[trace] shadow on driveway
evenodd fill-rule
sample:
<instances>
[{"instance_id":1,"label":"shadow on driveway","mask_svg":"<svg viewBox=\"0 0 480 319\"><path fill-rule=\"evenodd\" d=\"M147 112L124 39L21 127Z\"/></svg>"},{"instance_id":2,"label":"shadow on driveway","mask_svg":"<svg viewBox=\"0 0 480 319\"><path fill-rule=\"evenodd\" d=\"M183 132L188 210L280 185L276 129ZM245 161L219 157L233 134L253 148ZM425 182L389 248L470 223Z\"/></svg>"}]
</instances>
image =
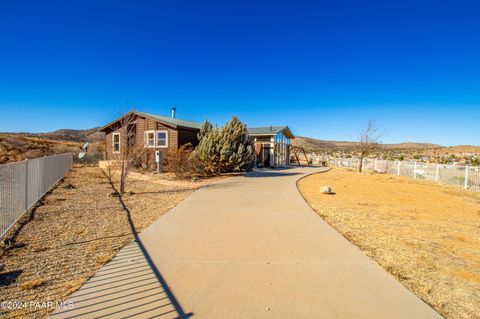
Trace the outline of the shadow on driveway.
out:
<instances>
[{"instance_id":1,"label":"shadow on driveway","mask_svg":"<svg viewBox=\"0 0 480 319\"><path fill-rule=\"evenodd\" d=\"M186 313L183 309L153 261L138 235L131 217L130 211L126 206L121 197L117 197L127 216L130 228L134 238L132 242L121 249L117 255L108 263L101 268L95 275L76 292L70 296L67 302L73 302L73 307L69 309L62 309L52 313L51 318L110 318L173 318L184 319L192 317L193 313Z\"/></svg>"},{"instance_id":2,"label":"shadow on driveway","mask_svg":"<svg viewBox=\"0 0 480 319\"><path fill-rule=\"evenodd\" d=\"M295 172L290 172L288 171L301 167L299 166L288 166L288 167L266 168L261 168L255 169L251 172L245 174L245 177L279 177L292 176L301 175L305 173ZM317 169L320 167L312 166L300 166L303 168L309 169L309 168L313 169Z\"/></svg>"}]
</instances>

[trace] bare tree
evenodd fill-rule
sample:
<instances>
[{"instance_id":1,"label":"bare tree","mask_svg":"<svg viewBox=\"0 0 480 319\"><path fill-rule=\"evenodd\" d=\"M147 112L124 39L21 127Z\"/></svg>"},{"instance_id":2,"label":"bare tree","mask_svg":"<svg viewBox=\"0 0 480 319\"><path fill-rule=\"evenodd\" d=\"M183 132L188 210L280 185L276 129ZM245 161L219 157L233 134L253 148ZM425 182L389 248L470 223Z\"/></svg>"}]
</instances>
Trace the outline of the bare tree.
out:
<instances>
[{"instance_id":1,"label":"bare tree","mask_svg":"<svg viewBox=\"0 0 480 319\"><path fill-rule=\"evenodd\" d=\"M136 121L137 117L135 113L130 112L120 119L119 123L120 139L120 149L118 153L116 153L112 159L115 160L103 171L112 185L117 178L117 174L119 174L119 192L122 196L125 192L127 178L129 174L133 169L141 166L146 160L148 156L147 151L148 149L138 143L137 144L136 127Z\"/></svg>"},{"instance_id":2,"label":"bare tree","mask_svg":"<svg viewBox=\"0 0 480 319\"><path fill-rule=\"evenodd\" d=\"M363 163L363 159L373 152L379 148L380 141L381 135L376 118L370 118L366 124L361 130L358 137L357 150L359 154L359 164L358 171L362 173Z\"/></svg>"}]
</instances>

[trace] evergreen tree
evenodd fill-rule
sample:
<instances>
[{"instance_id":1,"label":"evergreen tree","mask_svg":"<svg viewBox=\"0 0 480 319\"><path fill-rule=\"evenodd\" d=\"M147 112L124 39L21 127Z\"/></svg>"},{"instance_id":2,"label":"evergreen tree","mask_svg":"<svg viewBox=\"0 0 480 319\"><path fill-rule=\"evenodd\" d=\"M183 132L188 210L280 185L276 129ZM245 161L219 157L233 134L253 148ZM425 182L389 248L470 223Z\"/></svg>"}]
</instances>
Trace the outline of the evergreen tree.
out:
<instances>
[{"instance_id":1,"label":"evergreen tree","mask_svg":"<svg viewBox=\"0 0 480 319\"><path fill-rule=\"evenodd\" d=\"M210 133L213 129L213 125L210 122L206 121L202 126L198 134L197 135L199 141L201 141L203 137Z\"/></svg>"},{"instance_id":2,"label":"evergreen tree","mask_svg":"<svg viewBox=\"0 0 480 319\"><path fill-rule=\"evenodd\" d=\"M221 169L220 154L219 148L221 143L220 140L220 131L212 126L208 121L202 127L198 135L200 140L198 145L195 150L195 156L204 164L206 173L211 174L217 174L221 173Z\"/></svg>"},{"instance_id":3,"label":"evergreen tree","mask_svg":"<svg viewBox=\"0 0 480 319\"><path fill-rule=\"evenodd\" d=\"M215 128L207 122L203 125L198 135L200 141L195 151L197 158L203 162L207 171L212 174L219 174L224 172L241 171L249 170L253 167L254 159L254 147L246 126L233 116L230 122L228 122L221 129Z\"/></svg>"},{"instance_id":4,"label":"evergreen tree","mask_svg":"<svg viewBox=\"0 0 480 319\"><path fill-rule=\"evenodd\" d=\"M254 147L245 125L239 121L237 117L233 116L230 122L225 125L221 131L221 140L220 157L224 171L237 171L250 170L252 167L254 159Z\"/></svg>"}]
</instances>

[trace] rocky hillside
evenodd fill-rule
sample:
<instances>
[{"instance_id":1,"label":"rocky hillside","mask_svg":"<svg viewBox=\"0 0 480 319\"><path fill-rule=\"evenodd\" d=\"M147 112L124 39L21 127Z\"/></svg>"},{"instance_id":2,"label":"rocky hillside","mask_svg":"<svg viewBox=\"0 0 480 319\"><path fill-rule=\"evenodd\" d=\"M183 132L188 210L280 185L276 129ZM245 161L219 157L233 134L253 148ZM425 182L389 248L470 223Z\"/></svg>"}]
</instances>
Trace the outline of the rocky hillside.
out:
<instances>
[{"instance_id":1,"label":"rocky hillside","mask_svg":"<svg viewBox=\"0 0 480 319\"><path fill-rule=\"evenodd\" d=\"M45 138L51 140L61 141L82 142L102 142L104 137L104 133L98 132L98 127L94 128L82 130L68 129L60 129L52 132L42 133L30 133L26 132L18 133L0 133L1 134L15 135L19 136L32 137L38 137Z\"/></svg>"},{"instance_id":2,"label":"rocky hillside","mask_svg":"<svg viewBox=\"0 0 480 319\"><path fill-rule=\"evenodd\" d=\"M335 141L323 140L299 136L292 140L292 144L298 146L302 147L309 151L332 150L339 150L347 151L354 150L357 145L357 142L345 141ZM445 148L440 145L428 143L422 143L404 142L406 143L390 144L382 144L382 148L387 149L407 149L414 150L437 149Z\"/></svg>"},{"instance_id":3,"label":"rocky hillside","mask_svg":"<svg viewBox=\"0 0 480 319\"><path fill-rule=\"evenodd\" d=\"M480 165L480 146L468 146L460 145L447 147L430 143L420 143L407 142L395 144L381 144L379 148L370 154L370 157L382 158L392 160L410 160L441 163L457 163L476 166ZM315 153L319 155L326 156L343 157L358 156L358 151L355 149L358 143L346 141L334 141L322 140L305 137L297 137L292 141L292 145L303 147L309 153Z\"/></svg>"},{"instance_id":4,"label":"rocky hillside","mask_svg":"<svg viewBox=\"0 0 480 319\"><path fill-rule=\"evenodd\" d=\"M47 133L0 133L0 164L19 161L29 158L29 159L56 154L69 152L74 153L78 153L85 142L90 142L89 153L94 152L103 152L103 142L104 134L98 132L98 128L91 129L83 130L63 129Z\"/></svg>"},{"instance_id":5,"label":"rocky hillside","mask_svg":"<svg viewBox=\"0 0 480 319\"><path fill-rule=\"evenodd\" d=\"M59 141L36 137L30 137L22 135L12 134L0 134L0 164L19 161L29 158L29 159L67 152L79 152L82 143L75 142Z\"/></svg>"}]
</instances>

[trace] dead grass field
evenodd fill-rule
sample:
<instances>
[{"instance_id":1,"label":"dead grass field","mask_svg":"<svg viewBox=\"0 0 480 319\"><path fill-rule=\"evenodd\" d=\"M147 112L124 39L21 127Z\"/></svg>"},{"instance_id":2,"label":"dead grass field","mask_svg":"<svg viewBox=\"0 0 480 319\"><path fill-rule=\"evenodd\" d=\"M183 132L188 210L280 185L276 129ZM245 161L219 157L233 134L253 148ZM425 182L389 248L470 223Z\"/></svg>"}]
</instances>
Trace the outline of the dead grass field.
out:
<instances>
[{"instance_id":1,"label":"dead grass field","mask_svg":"<svg viewBox=\"0 0 480 319\"><path fill-rule=\"evenodd\" d=\"M16 238L16 248L0 251L0 264L5 266L0 275L0 301L38 302L61 301L78 288L104 264L112 258L118 250L134 238L126 214L116 197L111 196L112 188L98 167L76 167L67 176L64 181L45 198L43 204L36 209L32 220L23 227ZM123 199L130 212L137 234L158 218L192 193L195 189L215 181L216 179L196 182L178 181L165 174L159 176L153 175L132 174L127 190L134 193L125 195ZM31 307L14 311L0 309L0 318L44 318L53 308L44 309ZM62 187L70 183L75 187L71 189Z\"/></svg>"},{"instance_id":2,"label":"dead grass field","mask_svg":"<svg viewBox=\"0 0 480 319\"><path fill-rule=\"evenodd\" d=\"M389 175L369 173L359 173L344 169L333 169L328 172L309 176L299 181L299 189L312 208L331 225L397 278L405 286L447 318L480 318L480 193L469 192L433 183L418 181L407 178ZM325 185L331 186L336 195L321 195L318 189Z\"/></svg>"}]
</instances>

